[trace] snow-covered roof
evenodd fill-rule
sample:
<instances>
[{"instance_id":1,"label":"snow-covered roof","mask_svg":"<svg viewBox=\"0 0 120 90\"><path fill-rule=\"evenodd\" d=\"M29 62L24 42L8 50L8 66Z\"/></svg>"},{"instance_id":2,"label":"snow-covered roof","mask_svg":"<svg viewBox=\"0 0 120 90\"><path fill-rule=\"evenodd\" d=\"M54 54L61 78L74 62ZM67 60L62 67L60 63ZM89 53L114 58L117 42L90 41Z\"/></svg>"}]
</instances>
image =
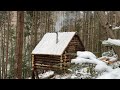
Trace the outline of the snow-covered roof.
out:
<instances>
[{"instance_id":1,"label":"snow-covered roof","mask_svg":"<svg viewBox=\"0 0 120 90\"><path fill-rule=\"evenodd\" d=\"M32 54L43 54L47 55L45 54L52 55L61 55L71 40L75 34L77 32L58 32L58 43L56 43L56 35L57 37L56 33L46 33L43 37L42 39L37 45L32 52Z\"/></svg>"}]
</instances>

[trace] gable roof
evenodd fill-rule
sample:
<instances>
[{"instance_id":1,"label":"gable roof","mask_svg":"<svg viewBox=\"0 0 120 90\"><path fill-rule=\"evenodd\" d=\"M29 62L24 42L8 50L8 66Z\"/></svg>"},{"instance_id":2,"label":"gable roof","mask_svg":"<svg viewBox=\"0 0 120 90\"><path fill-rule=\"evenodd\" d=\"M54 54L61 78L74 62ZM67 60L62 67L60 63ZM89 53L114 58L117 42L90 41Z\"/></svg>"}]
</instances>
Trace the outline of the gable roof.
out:
<instances>
[{"instance_id":1,"label":"gable roof","mask_svg":"<svg viewBox=\"0 0 120 90\"><path fill-rule=\"evenodd\" d=\"M42 39L37 45L32 52L32 54L44 54L47 55L45 54L52 55L62 55L62 54L67 46L68 46L69 43L74 36L76 32L58 32L58 43L56 43L56 33L46 33L43 37Z\"/></svg>"}]
</instances>

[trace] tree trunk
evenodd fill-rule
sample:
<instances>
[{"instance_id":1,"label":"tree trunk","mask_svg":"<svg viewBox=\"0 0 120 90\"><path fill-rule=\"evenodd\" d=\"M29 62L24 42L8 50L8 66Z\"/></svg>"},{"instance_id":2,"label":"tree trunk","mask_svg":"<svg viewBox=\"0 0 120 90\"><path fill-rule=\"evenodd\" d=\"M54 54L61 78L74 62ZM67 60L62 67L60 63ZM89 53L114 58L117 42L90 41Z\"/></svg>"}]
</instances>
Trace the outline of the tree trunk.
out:
<instances>
[{"instance_id":1,"label":"tree trunk","mask_svg":"<svg viewBox=\"0 0 120 90\"><path fill-rule=\"evenodd\" d=\"M111 39L115 39L115 35L114 35L112 30L109 28L109 24L107 20L107 17L106 17L104 12L102 11L97 11L98 17L102 26L104 27L107 33L108 37L113 38Z\"/></svg>"},{"instance_id":2,"label":"tree trunk","mask_svg":"<svg viewBox=\"0 0 120 90\"><path fill-rule=\"evenodd\" d=\"M23 43L23 37L24 23L24 11L17 11L17 26L16 30L17 34L16 39L16 59L15 59L17 62L17 66L16 77L19 79L23 78L22 77L22 57Z\"/></svg>"},{"instance_id":3,"label":"tree trunk","mask_svg":"<svg viewBox=\"0 0 120 90\"><path fill-rule=\"evenodd\" d=\"M1 48L1 43L2 39L1 41L2 37L1 30L1 25L0 28L0 46ZM1 53L0 55L0 80L1 78ZM0 47L0 54L2 50L1 49Z\"/></svg>"},{"instance_id":4,"label":"tree trunk","mask_svg":"<svg viewBox=\"0 0 120 90\"><path fill-rule=\"evenodd\" d=\"M6 39L7 37L6 41L7 39L6 44L6 71L5 69L6 73L5 78L7 78L7 71L8 59L8 52L9 40L9 36L10 24L10 11L8 11L8 26L7 31L7 35Z\"/></svg>"},{"instance_id":5,"label":"tree trunk","mask_svg":"<svg viewBox=\"0 0 120 90\"><path fill-rule=\"evenodd\" d=\"M3 57L2 66L3 70L2 68L3 80L5 77L5 24L4 22L3 34Z\"/></svg>"},{"instance_id":6,"label":"tree trunk","mask_svg":"<svg viewBox=\"0 0 120 90\"><path fill-rule=\"evenodd\" d=\"M35 13L35 16L34 21L35 19L34 24L34 28L35 32L34 37L35 37L34 44L34 48L36 46L37 42L37 24L38 18L37 20L38 15L37 17L38 13L38 11L33 12Z\"/></svg>"}]
</instances>

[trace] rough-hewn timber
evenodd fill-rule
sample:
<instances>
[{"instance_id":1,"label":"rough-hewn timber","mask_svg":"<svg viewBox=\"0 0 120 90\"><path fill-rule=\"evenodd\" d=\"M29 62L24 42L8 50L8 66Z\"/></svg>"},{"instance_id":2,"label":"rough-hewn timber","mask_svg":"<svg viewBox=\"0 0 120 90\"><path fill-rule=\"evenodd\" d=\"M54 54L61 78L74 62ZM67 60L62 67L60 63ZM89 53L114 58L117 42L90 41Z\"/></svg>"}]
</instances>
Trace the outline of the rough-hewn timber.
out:
<instances>
[{"instance_id":1,"label":"rough-hewn timber","mask_svg":"<svg viewBox=\"0 0 120 90\"><path fill-rule=\"evenodd\" d=\"M57 71L58 69L61 70L65 70L69 67L70 67L71 58L72 59L76 57L76 52L79 51L84 51L85 49L80 39L76 34L72 39L68 45L65 49L63 53L61 54L63 55L49 55L45 54L47 55L38 54L32 55L33 65L32 63L34 70L38 71L36 70L52 70Z\"/></svg>"}]
</instances>

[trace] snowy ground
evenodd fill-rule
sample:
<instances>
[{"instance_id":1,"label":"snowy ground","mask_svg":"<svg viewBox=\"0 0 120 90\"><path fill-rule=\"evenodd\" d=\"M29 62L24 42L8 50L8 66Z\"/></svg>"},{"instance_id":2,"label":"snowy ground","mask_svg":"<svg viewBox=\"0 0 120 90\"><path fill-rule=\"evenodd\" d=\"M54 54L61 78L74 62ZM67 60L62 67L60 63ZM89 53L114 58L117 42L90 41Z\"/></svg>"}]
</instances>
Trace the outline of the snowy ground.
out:
<instances>
[{"instance_id":1,"label":"snowy ground","mask_svg":"<svg viewBox=\"0 0 120 90\"><path fill-rule=\"evenodd\" d=\"M95 65L92 69L92 71L94 71L94 75L92 75L93 73L88 72L90 73L88 74L92 76L89 78L93 79L91 78L102 79L120 79L120 67L119 69L120 62L118 61L114 62L115 63L108 64L105 62L101 60L99 59L101 58L96 58L93 53L89 52L90 51L80 52L81 51L77 52L77 58L71 60L73 61L70 62L77 64L84 64L85 63L90 64L90 63ZM115 59L114 55L113 57L108 57L110 62L112 59L114 61ZM90 68L89 66L88 68ZM117 57L116 58L117 60Z\"/></svg>"},{"instance_id":2,"label":"snowy ground","mask_svg":"<svg viewBox=\"0 0 120 90\"><path fill-rule=\"evenodd\" d=\"M79 51L77 52L77 56L76 58L71 60L72 65L71 66L68 70L70 71L70 73L66 73L61 75L55 74L54 75L54 71L49 71L43 74L40 74L39 77L41 79L47 78L52 76L53 77L49 79L120 79L120 70L119 65L120 67L120 61L117 61L113 63L109 64L102 60L101 59L105 57L107 58L110 60L108 61L112 61L113 59L113 61L117 60L117 57L114 57L114 55L112 56L107 56L107 55L105 56L105 53L103 54L104 56L103 56L99 58L96 57L92 52L86 51Z\"/></svg>"}]
</instances>

